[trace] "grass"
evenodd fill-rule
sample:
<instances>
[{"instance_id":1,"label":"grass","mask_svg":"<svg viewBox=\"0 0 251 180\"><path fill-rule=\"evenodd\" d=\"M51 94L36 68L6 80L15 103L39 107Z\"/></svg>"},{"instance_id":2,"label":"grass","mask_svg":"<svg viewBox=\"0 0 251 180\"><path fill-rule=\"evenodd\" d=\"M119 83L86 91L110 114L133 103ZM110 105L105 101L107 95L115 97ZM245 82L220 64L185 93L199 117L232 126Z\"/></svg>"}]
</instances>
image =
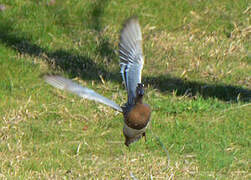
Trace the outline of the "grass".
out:
<instances>
[{"instance_id":1,"label":"grass","mask_svg":"<svg viewBox=\"0 0 251 180\"><path fill-rule=\"evenodd\" d=\"M78 0L54 1L47 0L35 1L1 0L0 4L5 7L0 13L0 145L0 177L4 179L26 179L30 178L53 179L87 179L91 178L128 179L135 177L139 179L155 178L174 179L250 179L250 139L251 101L250 16L250 4L247 0L197 1L184 0L180 1L171 0L167 1L154 0L150 1L95 0L83 1ZM56 73L75 80L85 86L89 87L121 104L126 103L126 94L120 78L117 52L119 32L124 20L135 14L139 17L142 27L144 42L144 53L146 58L143 74L143 81L146 85L146 101L153 109L151 125L147 132L148 138L146 143L142 140L132 145L129 149L123 144L122 125L122 115L105 106L79 98L71 94L57 90L46 84L41 77L45 73ZM167 148L170 159L168 166L165 150Z\"/></svg>"}]
</instances>

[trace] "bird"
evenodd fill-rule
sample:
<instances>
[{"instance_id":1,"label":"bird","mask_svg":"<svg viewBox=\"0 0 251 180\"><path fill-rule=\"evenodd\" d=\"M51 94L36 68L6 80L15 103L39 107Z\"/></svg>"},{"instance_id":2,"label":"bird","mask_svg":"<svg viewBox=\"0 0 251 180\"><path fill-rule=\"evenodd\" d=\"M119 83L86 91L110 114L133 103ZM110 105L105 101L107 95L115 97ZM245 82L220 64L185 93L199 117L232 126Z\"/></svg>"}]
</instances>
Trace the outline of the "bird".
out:
<instances>
[{"instance_id":1,"label":"bird","mask_svg":"<svg viewBox=\"0 0 251 180\"><path fill-rule=\"evenodd\" d=\"M125 138L125 142L124 144L128 147L133 143L144 137L146 142L146 130L150 121L151 113L151 107L147 104L143 103L144 91L144 85L141 81L141 76L144 63L144 60L142 44L142 34L138 18L134 16L125 21L120 34L119 50L120 66L120 71L127 94L127 102L121 106L109 99L89 88L81 86L81 85L69 79L56 75L45 75L44 80L49 84L59 89L68 91L73 93L83 98L91 100L104 104L123 114L124 120L123 133Z\"/></svg>"},{"instance_id":2,"label":"bird","mask_svg":"<svg viewBox=\"0 0 251 180\"><path fill-rule=\"evenodd\" d=\"M145 132L150 120L151 113L151 109L149 105L143 103L144 89L144 85L141 81L141 76L144 63L144 60L142 44L142 34L138 19L137 17L132 17L125 22L120 34L119 51L121 74L127 91L128 97L127 103L123 106L122 106L124 118L124 122L123 133L125 137L125 145L128 146L132 143L138 140L144 135L146 141L146 136Z\"/></svg>"}]
</instances>

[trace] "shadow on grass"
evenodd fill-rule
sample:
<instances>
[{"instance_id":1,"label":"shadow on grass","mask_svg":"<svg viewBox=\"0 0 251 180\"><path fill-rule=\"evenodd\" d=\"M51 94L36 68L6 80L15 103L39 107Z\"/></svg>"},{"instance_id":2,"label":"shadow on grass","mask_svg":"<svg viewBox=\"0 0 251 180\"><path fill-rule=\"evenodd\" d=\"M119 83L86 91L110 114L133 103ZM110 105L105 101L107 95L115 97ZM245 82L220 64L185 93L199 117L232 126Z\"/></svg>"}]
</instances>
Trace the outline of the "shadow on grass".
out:
<instances>
[{"instance_id":1,"label":"shadow on grass","mask_svg":"<svg viewBox=\"0 0 251 180\"><path fill-rule=\"evenodd\" d=\"M101 55L101 57L106 58L109 60L117 58L113 48L109 42L109 37L106 36L102 33L103 29L101 21L101 19L104 13L106 7L109 3L109 0L98 0L92 2L92 7L90 12L88 13L91 15L87 25L90 29L95 30L98 34L99 43L97 49L97 53Z\"/></svg>"},{"instance_id":2,"label":"shadow on grass","mask_svg":"<svg viewBox=\"0 0 251 180\"><path fill-rule=\"evenodd\" d=\"M209 84L201 82L191 81L173 77L171 77L167 75L159 75L161 76L151 77L147 77L144 79L147 85L148 84L158 89L163 92L167 91L170 92L176 91L176 95L181 96L186 95L191 97L197 95L199 95L206 99L206 98L210 98L210 97L219 99L219 100L236 102L240 101L247 102L251 101L251 90L237 86L222 84Z\"/></svg>"},{"instance_id":3,"label":"shadow on grass","mask_svg":"<svg viewBox=\"0 0 251 180\"><path fill-rule=\"evenodd\" d=\"M0 24L0 42L22 54L26 54L34 57L38 57L43 59L53 66L67 72L73 77L78 76L86 80L99 80L99 75L102 75L105 79L118 82L121 82L120 72L111 72L102 65L95 63L93 60L86 56L83 56L62 50L58 50L51 52L44 48L42 48L31 42L29 39L25 38L27 35L20 37L20 32L18 37L12 32L11 25L5 24ZM176 95L180 96L187 95L193 96L198 94L205 98L213 97L225 101L231 101L235 102L239 101L248 102L251 100L251 90L237 86L228 85L222 84L210 84L191 81L181 79L165 75L155 76L156 77L149 76L144 78L143 81L145 84L149 84L158 89L162 92L171 92L176 91ZM102 52L99 52L102 56L103 58Z\"/></svg>"},{"instance_id":4,"label":"shadow on grass","mask_svg":"<svg viewBox=\"0 0 251 180\"><path fill-rule=\"evenodd\" d=\"M84 79L89 80L100 80L99 74L103 76L103 78L115 80L120 82L120 76L119 72L110 72L106 70L104 65L95 63L92 59L87 56L84 56L63 50L50 51L45 48L40 47L32 42L27 38L27 34L23 34L19 32L17 37L13 31L11 25L5 24L0 24L0 42L13 49L17 51L21 54L26 54L33 57L38 57L46 61L50 65L52 69L59 69L64 71L68 73L72 77L78 76Z\"/></svg>"}]
</instances>

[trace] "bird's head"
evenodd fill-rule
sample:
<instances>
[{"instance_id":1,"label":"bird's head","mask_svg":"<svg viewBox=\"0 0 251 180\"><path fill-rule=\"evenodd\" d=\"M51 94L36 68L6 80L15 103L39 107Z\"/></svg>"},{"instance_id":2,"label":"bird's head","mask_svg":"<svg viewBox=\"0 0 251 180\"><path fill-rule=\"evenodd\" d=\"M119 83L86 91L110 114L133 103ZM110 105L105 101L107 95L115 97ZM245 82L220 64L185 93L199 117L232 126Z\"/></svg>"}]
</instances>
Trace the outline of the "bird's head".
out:
<instances>
[{"instance_id":1,"label":"bird's head","mask_svg":"<svg viewBox=\"0 0 251 180\"><path fill-rule=\"evenodd\" d=\"M142 83L138 83L138 85L136 89L136 94L138 97L142 97L144 94L144 84Z\"/></svg>"}]
</instances>

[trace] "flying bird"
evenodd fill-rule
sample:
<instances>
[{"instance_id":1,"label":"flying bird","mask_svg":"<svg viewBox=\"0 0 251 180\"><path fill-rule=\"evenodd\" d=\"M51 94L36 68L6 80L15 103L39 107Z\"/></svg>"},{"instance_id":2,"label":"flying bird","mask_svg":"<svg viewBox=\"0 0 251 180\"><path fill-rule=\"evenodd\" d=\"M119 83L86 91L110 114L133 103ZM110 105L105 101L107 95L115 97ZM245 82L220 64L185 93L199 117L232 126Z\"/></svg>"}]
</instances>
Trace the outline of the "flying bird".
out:
<instances>
[{"instance_id":1,"label":"flying bird","mask_svg":"<svg viewBox=\"0 0 251 180\"><path fill-rule=\"evenodd\" d=\"M124 122L123 133L125 137L125 145L128 146L132 143L139 140L140 138L144 136L146 141L146 136L145 132L150 120L151 113L151 109L149 105L143 103L144 89L144 85L141 81L141 75L144 63L144 60L142 44L142 35L138 19L139 18L133 17L126 21L121 31L120 37L119 48L120 65L122 78L126 88L128 97L127 102L122 106L120 106L113 101L103 96L91 89L82 86L68 79L61 77L62 76L48 75L44 76L45 81L51 85L59 89L69 91L83 98L96 101L104 104L122 113L124 117Z\"/></svg>"}]
</instances>

